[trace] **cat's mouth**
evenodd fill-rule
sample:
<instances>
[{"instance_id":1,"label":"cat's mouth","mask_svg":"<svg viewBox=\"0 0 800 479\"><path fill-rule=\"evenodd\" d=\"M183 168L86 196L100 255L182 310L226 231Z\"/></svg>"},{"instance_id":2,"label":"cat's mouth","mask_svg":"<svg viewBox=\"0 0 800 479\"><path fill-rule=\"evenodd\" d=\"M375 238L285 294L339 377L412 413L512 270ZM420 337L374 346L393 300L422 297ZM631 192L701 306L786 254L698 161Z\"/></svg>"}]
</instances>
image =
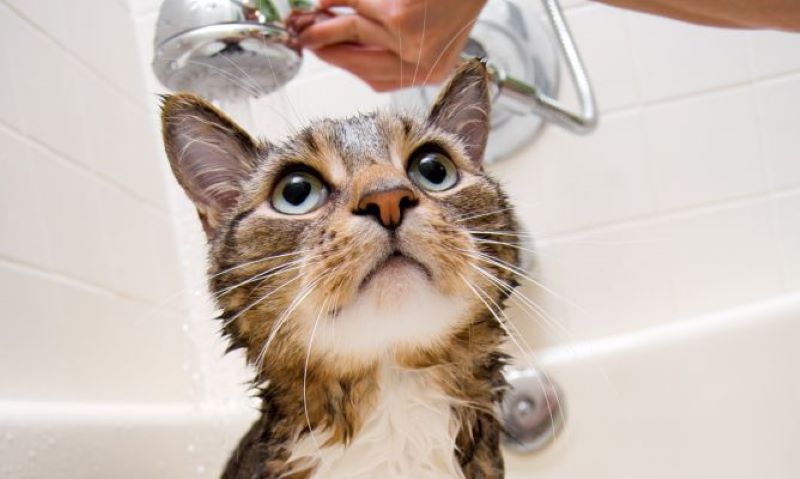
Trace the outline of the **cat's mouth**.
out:
<instances>
[{"instance_id":1,"label":"cat's mouth","mask_svg":"<svg viewBox=\"0 0 800 479\"><path fill-rule=\"evenodd\" d=\"M359 290L362 290L375 280L380 276L398 276L410 273L422 273L429 282L433 278L429 270L425 265L413 258L397 250L390 254L376 264L374 268L366 275L359 286Z\"/></svg>"}]
</instances>

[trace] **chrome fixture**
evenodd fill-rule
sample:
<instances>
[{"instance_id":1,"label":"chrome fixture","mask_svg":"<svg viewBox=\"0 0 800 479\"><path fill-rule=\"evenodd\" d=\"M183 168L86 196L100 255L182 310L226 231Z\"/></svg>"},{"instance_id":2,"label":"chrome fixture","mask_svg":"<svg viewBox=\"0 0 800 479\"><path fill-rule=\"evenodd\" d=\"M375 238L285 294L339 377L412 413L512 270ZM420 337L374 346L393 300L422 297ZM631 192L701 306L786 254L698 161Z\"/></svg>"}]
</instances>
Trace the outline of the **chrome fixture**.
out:
<instances>
[{"instance_id":1,"label":"chrome fixture","mask_svg":"<svg viewBox=\"0 0 800 479\"><path fill-rule=\"evenodd\" d=\"M559 4L557 0L541 0L551 28L539 21L542 11L535 9L535 2L528 0L490 0L481 13L470 35L470 40L462 56L485 58L495 88L492 111L492 131L486 151L485 162L492 162L509 156L536 137L545 121L549 121L576 133L585 134L593 131L599 119L590 82ZM426 108L434 101L438 88L422 87L404 90L395 94L394 101L397 106L415 109ZM565 58L571 79L576 88L580 111L572 111L556 99L559 82L559 54Z\"/></svg>"},{"instance_id":2,"label":"chrome fixture","mask_svg":"<svg viewBox=\"0 0 800 479\"><path fill-rule=\"evenodd\" d=\"M523 369L508 369L504 375L512 388L507 392L501 407L501 415L505 431L504 445L512 451L528 453L538 451L552 442L563 428L565 420L565 408L563 395L560 389L548 376L536 369L527 368Z\"/></svg>"},{"instance_id":3,"label":"chrome fixture","mask_svg":"<svg viewBox=\"0 0 800 479\"><path fill-rule=\"evenodd\" d=\"M217 100L235 100L267 94L281 87L297 74L302 62L302 54L291 33L285 27L283 22L292 9L309 10L315 6L307 0L165 0L161 7L156 28L153 68L158 79L169 89L195 92L207 98Z\"/></svg>"},{"instance_id":4,"label":"chrome fixture","mask_svg":"<svg viewBox=\"0 0 800 479\"><path fill-rule=\"evenodd\" d=\"M542 0L543 12L528 0L489 0L476 22L463 56L485 58L494 87L494 103L492 111L492 130L486 152L486 161L491 162L510 155L535 138L546 120L577 133L589 133L597 124L597 113L590 83L557 0ZM293 33L285 27L285 21L292 11L315 11L315 0L165 0L161 8L156 29L153 69L159 80L169 89L194 91L209 99L231 102L259 96L275 91L296 76L302 63L302 52ZM572 111L556 99L559 82L559 55L564 57L577 92L579 111ZM437 87L422 87L396 92L394 103L400 107L427 108L435 97ZM550 28L538 20L542 13L549 19Z\"/></svg>"}]
</instances>

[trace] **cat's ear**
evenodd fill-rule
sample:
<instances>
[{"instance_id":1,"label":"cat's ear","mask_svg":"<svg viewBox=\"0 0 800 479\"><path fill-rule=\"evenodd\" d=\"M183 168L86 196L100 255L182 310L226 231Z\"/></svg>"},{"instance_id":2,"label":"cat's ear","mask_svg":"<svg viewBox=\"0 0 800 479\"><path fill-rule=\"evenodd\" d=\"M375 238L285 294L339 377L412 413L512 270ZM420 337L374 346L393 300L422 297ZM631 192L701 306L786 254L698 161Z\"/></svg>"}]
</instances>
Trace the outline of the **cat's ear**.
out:
<instances>
[{"instance_id":1,"label":"cat's ear","mask_svg":"<svg viewBox=\"0 0 800 479\"><path fill-rule=\"evenodd\" d=\"M165 147L174 175L196 206L205 231L210 240L218 230L225 214L236 206L240 196L242 183L254 170L259 148L249 135L224 114L197 96L185 94L163 96L162 107L162 130Z\"/></svg>"},{"instance_id":2,"label":"cat's ear","mask_svg":"<svg viewBox=\"0 0 800 479\"><path fill-rule=\"evenodd\" d=\"M428 123L458 136L464 143L467 154L474 163L480 165L482 161L490 127L490 109L489 80L485 65L482 61L476 59L466 62L460 66L440 94L429 114Z\"/></svg>"}]
</instances>

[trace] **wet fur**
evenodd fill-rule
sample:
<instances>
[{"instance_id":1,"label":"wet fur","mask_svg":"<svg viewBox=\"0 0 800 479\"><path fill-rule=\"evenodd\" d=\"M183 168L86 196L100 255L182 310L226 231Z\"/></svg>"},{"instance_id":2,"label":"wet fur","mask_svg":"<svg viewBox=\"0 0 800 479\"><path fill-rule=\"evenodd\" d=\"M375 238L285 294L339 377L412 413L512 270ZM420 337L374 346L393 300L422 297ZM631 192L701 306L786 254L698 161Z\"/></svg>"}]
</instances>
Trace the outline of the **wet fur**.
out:
<instances>
[{"instance_id":1,"label":"wet fur","mask_svg":"<svg viewBox=\"0 0 800 479\"><path fill-rule=\"evenodd\" d=\"M506 387L501 371L507 359L500 351L506 334L485 303L502 306L508 294L475 272L476 264L513 288L516 280L508 270L489 263L480 263L459 251L479 252L511 265L519 265L518 250L505 245L474 241L481 235L467 231L517 231L513 211L498 184L484 172L481 163L488 121L488 97L484 67L475 61L462 68L426 120L386 112L315 123L281 145L255 142L222 114L190 94L165 97L163 109L165 143L174 173L196 204L210 243L210 286L223 313L220 318L232 348L244 348L247 360L257 368L254 384L262 401L261 415L231 455L223 479L313 477L318 463L315 457L292 457L295 447L315 432L328 447L351 445L380 402L383 368L421 373L450 399L450 417L454 426L452 455L465 478L503 478L503 462L499 447L500 425L494 413ZM433 194L417 191L421 201L414 214L422 231L399 231L393 241L404 244L429 270L431 285L442 294L471 296L465 314L435 337L394 344L381 351L352 351L321 339L311 346L314 318L333 319L360 295L358 279L367 273L387 252L383 232L366 223L353 226L354 203L367 192L396 184L418 189L404 175L407 158L419 145L432 142L444 148L463 173L462 181L454 190ZM271 188L291 164L316 170L332 188L328 204L315 213L290 218L269 210ZM297 296L313 279L324 277L293 312ZM464 277L487 293L484 301L467 291ZM260 273L264 280L247 282Z\"/></svg>"}]
</instances>

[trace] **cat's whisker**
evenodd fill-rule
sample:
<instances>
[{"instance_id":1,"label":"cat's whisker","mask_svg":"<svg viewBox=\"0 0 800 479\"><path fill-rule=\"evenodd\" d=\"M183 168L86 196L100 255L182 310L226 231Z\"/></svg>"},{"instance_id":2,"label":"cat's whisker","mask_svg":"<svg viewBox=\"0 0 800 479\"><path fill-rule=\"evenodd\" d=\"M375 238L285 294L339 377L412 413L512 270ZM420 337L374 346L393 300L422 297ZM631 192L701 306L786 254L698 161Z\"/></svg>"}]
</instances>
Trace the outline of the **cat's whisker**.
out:
<instances>
[{"instance_id":1,"label":"cat's whisker","mask_svg":"<svg viewBox=\"0 0 800 479\"><path fill-rule=\"evenodd\" d=\"M474 269L484 276L510 295L511 299L515 301L529 311L537 316L531 319L542 321L540 322L555 332L562 334L569 339L570 334L562 325L549 315L544 309L529 298L510 285L499 279L484 269L476 265L472 265Z\"/></svg>"},{"instance_id":2,"label":"cat's whisker","mask_svg":"<svg viewBox=\"0 0 800 479\"><path fill-rule=\"evenodd\" d=\"M466 277L459 273L459 276L467 286L478 298L492 315L507 335L517 347L524 356L533 351L526 351L519 342L517 338L508 327L508 325L499 317L497 312L492 308L486 300L483 295L486 295L487 298L494 303L490 296L478 286L469 281ZM499 311L502 315L502 310Z\"/></svg>"},{"instance_id":3,"label":"cat's whisker","mask_svg":"<svg viewBox=\"0 0 800 479\"><path fill-rule=\"evenodd\" d=\"M241 68L239 64L234 61L229 55L220 55L220 57L224 59L232 66L240 72L244 76L244 80L239 79L242 81L247 80L248 84L252 87L252 89L258 93L258 96L264 95L266 92L261 88L256 80L245 70Z\"/></svg>"},{"instance_id":4,"label":"cat's whisker","mask_svg":"<svg viewBox=\"0 0 800 479\"><path fill-rule=\"evenodd\" d=\"M422 31L415 69L413 75L410 86L415 86L418 73L422 57L422 51L424 47L425 43L427 28L428 7L428 3L425 1L424 8L422 26Z\"/></svg>"},{"instance_id":5,"label":"cat's whisker","mask_svg":"<svg viewBox=\"0 0 800 479\"><path fill-rule=\"evenodd\" d=\"M209 279L213 279L220 276L245 267L275 259L300 255L311 251L311 249L304 249L291 252L261 257L253 260L238 264L208 276Z\"/></svg>"},{"instance_id":6,"label":"cat's whisker","mask_svg":"<svg viewBox=\"0 0 800 479\"><path fill-rule=\"evenodd\" d=\"M518 238L528 238L535 236L531 233L524 232L504 231L494 231L472 230L465 230L469 233L473 235L483 235L496 236Z\"/></svg>"},{"instance_id":7,"label":"cat's whisker","mask_svg":"<svg viewBox=\"0 0 800 479\"><path fill-rule=\"evenodd\" d=\"M478 19L476 18L466 22L442 48L432 65L422 84L428 84L431 76L444 56L450 49L454 42L460 38L461 34L474 26Z\"/></svg>"},{"instance_id":8,"label":"cat's whisker","mask_svg":"<svg viewBox=\"0 0 800 479\"><path fill-rule=\"evenodd\" d=\"M256 361L259 373L263 368L263 362L267 352L282 327L283 327L295 310L314 290L317 285L329 275L321 275L308 284L295 298L289 306L276 321Z\"/></svg>"},{"instance_id":9,"label":"cat's whisker","mask_svg":"<svg viewBox=\"0 0 800 479\"><path fill-rule=\"evenodd\" d=\"M522 251L528 252L538 256L540 252L530 248L526 248L522 246L516 244L499 241L482 239L480 238L473 238L474 241L479 244L486 244L503 246L513 248Z\"/></svg>"},{"instance_id":10,"label":"cat's whisker","mask_svg":"<svg viewBox=\"0 0 800 479\"><path fill-rule=\"evenodd\" d=\"M245 313L250 310L257 305L262 303L279 291L285 287L303 277L302 274L296 274L292 278L275 288L271 290L249 305L236 313L235 315L228 319L223 323L223 328L234 322Z\"/></svg>"},{"instance_id":11,"label":"cat's whisker","mask_svg":"<svg viewBox=\"0 0 800 479\"><path fill-rule=\"evenodd\" d=\"M478 214L469 214L458 216L453 220L459 223L466 221L472 220L489 216L495 215L514 210L515 208L511 206L492 211Z\"/></svg>"},{"instance_id":12,"label":"cat's whisker","mask_svg":"<svg viewBox=\"0 0 800 479\"><path fill-rule=\"evenodd\" d=\"M192 60L188 60L187 64L195 65L210 69L215 73L230 81L233 85L242 89L250 96L255 97L259 96L260 90L254 86L246 83L240 78L223 69L207 63Z\"/></svg>"},{"instance_id":13,"label":"cat's whisker","mask_svg":"<svg viewBox=\"0 0 800 479\"><path fill-rule=\"evenodd\" d=\"M304 366L303 377L303 404L304 412L310 436L317 450L320 450L320 445L314 433L314 429L312 426L308 409L307 394L308 369L313 343L317 329L323 313L326 309L329 298L326 298L323 302L320 308L313 326L309 339Z\"/></svg>"},{"instance_id":14,"label":"cat's whisker","mask_svg":"<svg viewBox=\"0 0 800 479\"><path fill-rule=\"evenodd\" d=\"M279 87L278 94L282 96L288 105L292 115L301 123L307 123L307 119L303 118L295 107L285 89ZM275 72L275 67L268 55L266 59L268 63L273 79L275 85L280 85L280 83ZM260 39L264 44L266 49L269 47L265 38ZM292 122L285 118L283 119L291 126Z\"/></svg>"},{"instance_id":15,"label":"cat's whisker","mask_svg":"<svg viewBox=\"0 0 800 479\"><path fill-rule=\"evenodd\" d=\"M535 369L535 364L530 360L536 356L535 352L527 344L521 334L507 317L504 312L489 295L478 286L473 284L462 275L458 274L465 283L476 295L490 312L497 322L501 326L520 352L520 359L530 367ZM479 292L483 293L498 309L497 310L506 319L505 323L481 296ZM555 424L555 418L552 412L552 408L549 402L549 398L545 396L545 399L551 424ZM509 325L513 327L522 342L527 345L527 351L521 344L514 336L508 327ZM564 411L560 403L560 399L556 396L556 400L559 411ZM537 377L537 381L544 390L545 386L542 379Z\"/></svg>"},{"instance_id":16,"label":"cat's whisker","mask_svg":"<svg viewBox=\"0 0 800 479\"><path fill-rule=\"evenodd\" d=\"M234 290L242 286L261 280L261 283L253 289L256 289L267 280L277 275L300 269L306 266L309 259L314 259L320 257L318 255L307 258L302 258L284 263L256 274L234 285L227 287L215 293L211 296L217 299L228 294Z\"/></svg>"},{"instance_id":17,"label":"cat's whisker","mask_svg":"<svg viewBox=\"0 0 800 479\"><path fill-rule=\"evenodd\" d=\"M577 309L583 313L588 314L588 311L584 308L565 297L561 294L557 292L531 277L520 268L498 258L487 255L481 252L475 253L468 250L458 249L463 253L468 255L479 261L491 264L518 276L523 279L531 283L564 303Z\"/></svg>"}]
</instances>

